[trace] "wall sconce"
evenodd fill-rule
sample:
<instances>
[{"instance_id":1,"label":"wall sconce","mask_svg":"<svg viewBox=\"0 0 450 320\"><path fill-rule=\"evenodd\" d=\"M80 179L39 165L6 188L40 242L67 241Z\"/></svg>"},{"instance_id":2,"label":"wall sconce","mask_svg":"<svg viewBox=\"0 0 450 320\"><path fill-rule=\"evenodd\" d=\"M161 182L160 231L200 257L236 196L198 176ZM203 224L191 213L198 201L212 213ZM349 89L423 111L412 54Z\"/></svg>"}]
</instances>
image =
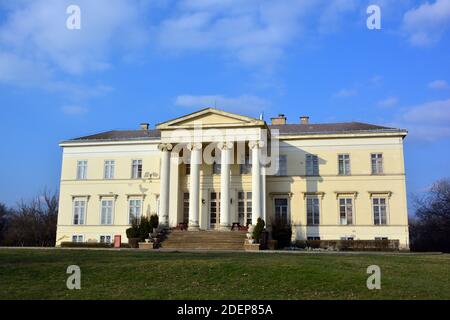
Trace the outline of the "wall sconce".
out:
<instances>
[{"instance_id":1,"label":"wall sconce","mask_svg":"<svg viewBox=\"0 0 450 320\"><path fill-rule=\"evenodd\" d=\"M234 203L233 202L233 200L234 199L230 198L230 204Z\"/></svg>"},{"instance_id":2,"label":"wall sconce","mask_svg":"<svg viewBox=\"0 0 450 320\"><path fill-rule=\"evenodd\" d=\"M206 201L204 200L206 199L202 199L201 201L203 205L204 205Z\"/></svg>"}]
</instances>

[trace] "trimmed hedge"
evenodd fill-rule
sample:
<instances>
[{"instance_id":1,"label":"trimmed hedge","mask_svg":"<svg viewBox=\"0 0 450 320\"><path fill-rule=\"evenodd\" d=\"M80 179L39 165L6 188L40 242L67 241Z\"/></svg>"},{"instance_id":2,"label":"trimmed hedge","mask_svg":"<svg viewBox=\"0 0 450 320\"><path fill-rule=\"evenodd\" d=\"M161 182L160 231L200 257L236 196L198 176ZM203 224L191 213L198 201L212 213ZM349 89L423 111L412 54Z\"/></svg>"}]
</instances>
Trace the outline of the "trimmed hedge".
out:
<instances>
[{"instance_id":1,"label":"trimmed hedge","mask_svg":"<svg viewBox=\"0 0 450 320\"><path fill-rule=\"evenodd\" d=\"M114 246L113 244L93 242L61 242L61 247L70 248L113 248ZM130 248L130 245L126 243L121 243L121 248Z\"/></svg>"},{"instance_id":2,"label":"trimmed hedge","mask_svg":"<svg viewBox=\"0 0 450 320\"><path fill-rule=\"evenodd\" d=\"M296 247L304 249L306 248L319 249L329 250L346 251L399 251L399 240L298 240L294 243Z\"/></svg>"}]
</instances>

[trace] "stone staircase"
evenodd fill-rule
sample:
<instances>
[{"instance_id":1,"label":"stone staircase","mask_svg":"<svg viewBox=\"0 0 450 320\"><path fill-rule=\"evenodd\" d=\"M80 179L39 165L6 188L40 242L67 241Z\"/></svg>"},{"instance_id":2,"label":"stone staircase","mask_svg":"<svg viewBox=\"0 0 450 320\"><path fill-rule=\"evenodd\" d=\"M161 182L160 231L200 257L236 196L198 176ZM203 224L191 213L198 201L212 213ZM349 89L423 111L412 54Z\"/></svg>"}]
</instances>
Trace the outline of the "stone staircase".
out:
<instances>
[{"instance_id":1,"label":"stone staircase","mask_svg":"<svg viewBox=\"0 0 450 320\"><path fill-rule=\"evenodd\" d=\"M194 232L174 230L167 234L166 239L161 244L162 249L196 250L244 250L244 242L246 238L246 232L240 231L223 232L217 231L192 231Z\"/></svg>"}]
</instances>

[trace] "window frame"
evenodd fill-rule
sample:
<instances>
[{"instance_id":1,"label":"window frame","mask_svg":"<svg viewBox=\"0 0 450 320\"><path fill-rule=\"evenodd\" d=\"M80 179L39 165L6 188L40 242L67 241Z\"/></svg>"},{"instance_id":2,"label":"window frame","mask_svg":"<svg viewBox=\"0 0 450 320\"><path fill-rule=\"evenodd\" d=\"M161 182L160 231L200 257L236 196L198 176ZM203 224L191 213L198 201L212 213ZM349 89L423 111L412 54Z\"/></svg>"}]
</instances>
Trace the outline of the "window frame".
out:
<instances>
[{"instance_id":1,"label":"window frame","mask_svg":"<svg viewBox=\"0 0 450 320\"><path fill-rule=\"evenodd\" d=\"M134 201L138 201L140 202L140 206L139 221L143 216L143 202L144 202L142 198L129 198L128 201L128 221L130 226L132 224L131 215L131 207L132 209L131 202ZM134 207L136 207L135 205Z\"/></svg>"},{"instance_id":2,"label":"window frame","mask_svg":"<svg viewBox=\"0 0 450 320\"><path fill-rule=\"evenodd\" d=\"M103 179L107 180L111 180L115 178L115 160L104 160L104 170ZM109 163L109 164L106 163L110 162Z\"/></svg>"},{"instance_id":3,"label":"window frame","mask_svg":"<svg viewBox=\"0 0 450 320\"><path fill-rule=\"evenodd\" d=\"M100 225L114 225L115 206L115 198L111 197L102 197L100 200L100 220L99 218ZM111 201L112 205L111 206L111 223L102 223L103 204L104 201Z\"/></svg>"},{"instance_id":4,"label":"window frame","mask_svg":"<svg viewBox=\"0 0 450 320\"><path fill-rule=\"evenodd\" d=\"M305 201L305 206L306 218L307 226L320 226L322 219L321 215L322 211L321 205L322 206L321 200L322 200L320 196L306 196ZM319 221L317 224L314 220L313 223L311 224L309 223L308 216L308 200L315 200L315 198L318 202L318 204L317 206L319 211L318 216ZM313 213L313 221L314 219L315 221L314 217L314 211Z\"/></svg>"},{"instance_id":5,"label":"window frame","mask_svg":"<svg viewBox=\"0 0 450 320\"><path fill-rule=\"evenodd\" d=\"M387 196L377 195L373 195L370 200L371 202L372 220L372 224L375 226L385 226L389 225L389 197ZM384 199L385 201L384 205L385 207L385 224L381 223L382 219L381 212L380 210L379 221L378 225L375 220L375 205L374 201L375 199L379 199L377 200ZM377 205L379 208L381 205L379 202Z\"/></svg>"},{"instance_id":6,"label":"window frame","mask_svg":"<svg viewBox=\"0 0 450 320\"><path fill-rule=\"evenodd\" d=\"M320 176L320 171L319 158L317 154L306 154L305 157L305 176L315 177ZM311 169L312 173L309 172L308 167L309 169L308 163L310 163L310 161L307 160L311 158L311 164L312 168ZM316 166L315 164L316 162Z\"/></svg>"},{"instance_id":7,"label":"window frame","mask_svg":"<svg viewBox=\"0 0 450 320\"><path fill-rule=\"evenodd\" d=\"M338 224L341 226L351 226L355 225L355 197L343 196L338 196L337 201L338 199ZM341 221L341 200L344 200L346 203L344 204L345 208L346 223L344 225ZM352 209L351 207L352 213L352 223L349 224L348 221L347 202L347 200L351 200Z\"/></svg>"},{"instance_id":8,"label":"window frame","mask_svg":"<svg viewBox=\"0 0 450 320\"><path fill-rule=\"evenodd\" d=\"M142 179L143 175L143 163L142 159L132 159L131 162L131 179ZM136 177L135 174L135 162L137 162L136 169ZM139 169L140 167L140 171ZM140 172L140 176L139 174Z\"/></svg>"},{"instance_id":9,"label":"window frame","mask_svg":"<svg viewBox=\"0 0 450 320\"><path fill-rule=\"evenodd\" d=\"M370 155L370 161L371 171L371 175L383 175L384 173L384 154L381 152L372 152ZM374 172L373 160L377 161L376 162L375 164L376 172ZM373 156L381 156L374 159ZM380 161L381 163L381 164L379 163Z\"/></svg>"},{"instance_id":10,"label":"window frame","mask_svg":"<svg viewBox=\"0 0 450 320\"><path fill-rule=\"evenodd\" d=\"M113 241L113 236L110 234L100 234L99 237L99 243L112 244L113 244L114 240ZM105 240L107 236L108 237L110 238L110 242L105 242L107 241L102 242L101 239L103 237L105 237Z\"/></svg>"},{"instance_id":11,"label":"window frame","mask_svg":"<svg viewBox=\"0 0 450 320\"><path fill-rule=\"evenodd\" d=\"M88 162L88 160L77 160L76 173L76 180L87 180ZM84 163L84 165L80 165L80 163ZM81 173L80 170L80 168L84 168L81 171ZM78 174L80 173L80 175Z\"/></svg>"},{"instance_id":12,"label":"window frame","mask_svg":"<svg viewBox=\"0 0 450 320\"><path fill-rule=\"evenodd\" d=\"M72 234L72 243L84 243L84 235L82 234ZM77 237L77 241L74 242L73 239L75 237ZM81 241L78 241L78 237L81 237Z\"/></svg>"},{"instance_id":13,"label":"window frame","mask_svg":"<svg viewBox=\"0 0 450 320\"><path fill-rule=\"evenodd\" d=\"M346 153L348 154L338 154L338 174L341 176L347 176L351 175L351 159L350 154ZM341 156L342 158L342 172L341 169ZM346 164L346 159L348 162L348 167ZM347 159L345 158L346 156L347 158Z\"/></svg>"},{"instance_id":14,"label":"window frame","mask_svg":"<svg viewBox=\"0 0 450 320\"><path fill-rule=\"evenodd\" d=\"M74 197L72 200L72 225L76 225L77 226L82 225L86 225L87 215L87 205L88 199L83 197ZM84 208L83 223L79 223L80 221L80 217L78 217L78 223L75 223L75 210L76 208L75 203L78 202L84 202Z\"/></svg>"}]
</instances>

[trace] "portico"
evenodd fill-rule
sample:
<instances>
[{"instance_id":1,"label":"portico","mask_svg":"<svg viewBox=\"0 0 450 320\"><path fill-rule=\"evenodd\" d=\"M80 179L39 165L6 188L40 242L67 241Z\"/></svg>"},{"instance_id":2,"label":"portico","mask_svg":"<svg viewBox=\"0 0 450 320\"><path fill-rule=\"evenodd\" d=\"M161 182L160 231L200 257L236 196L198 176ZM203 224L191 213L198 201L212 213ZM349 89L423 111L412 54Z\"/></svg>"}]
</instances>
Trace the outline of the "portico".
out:
<instances>
[{"instance_id":1,"label":"portico","mask_svg":"<svg viewBox=\"0 0 450 320\"><path fill-rule=\"evenodd\" d=\"M160 220L165 226L174 227L179 223L186 222L183 213L188 208L188 231L211 230L229 231L234 222L245 226L251 214L251 223L255 224L258 218L265 218L263 184L265 177L262 176L261 156L262 150L268 138L265 122L257 119L233 115L209 108L202 114L196 113L193 119L188 116L160 124L156 127L161 131L161 141L159 148L161 153L160 192ZM251 161L251 172L241 170L241 165L248 167ZM241 194L247 195L243 200ZM175 189L179 192L169 192ZM242 202L245 201L243 210Z\"/></svg>"}]
</instances>

